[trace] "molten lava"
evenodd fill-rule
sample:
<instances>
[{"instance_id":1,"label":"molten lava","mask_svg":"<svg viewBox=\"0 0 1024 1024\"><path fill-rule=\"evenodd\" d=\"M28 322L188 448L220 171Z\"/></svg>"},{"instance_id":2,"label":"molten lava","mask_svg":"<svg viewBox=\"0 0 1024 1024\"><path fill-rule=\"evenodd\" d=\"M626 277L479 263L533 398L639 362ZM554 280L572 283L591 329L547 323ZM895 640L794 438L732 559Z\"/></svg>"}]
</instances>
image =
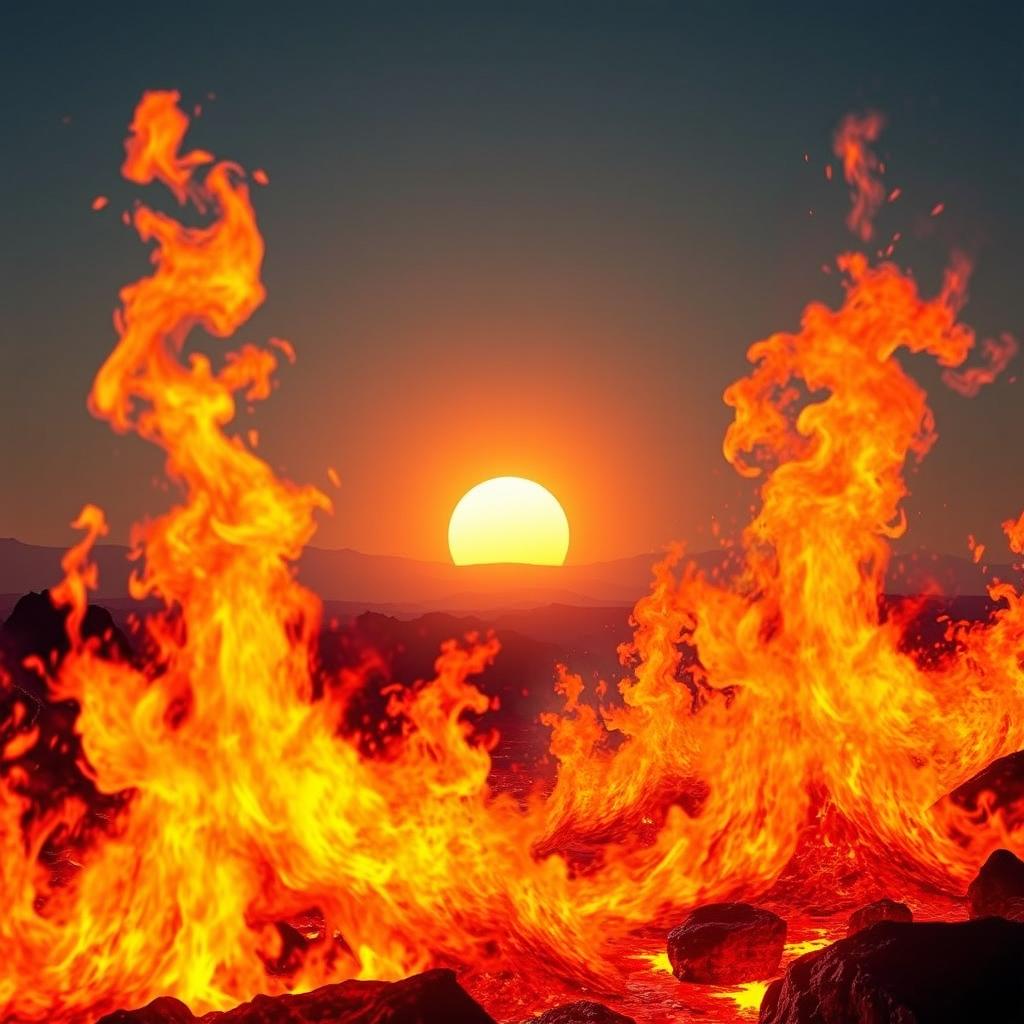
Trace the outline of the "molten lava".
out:
<instances>
[{"instance_id":1,"label":"molten lava","mask_svg":"<svg viewBox=\"0 0 1024 1024\"><path fill-rule=\"evenodd\" d=\"M320 491L281 480L241 437L228 432L239 394L249 403L268 396L281 345L243 345L220 360L181 351L193 328L228 338L262 302L262 246L242 169L201 151L181 152L188 121L174 93L147 93L135 112L123 172L134 183L158 182L211 219L196 228L140 204L131 218L142 241L153 243L154 274L124 288L115 323L120 340L96 377L90 400L93 413L162 447L181 502L133 533L140 566L131 590L163 605L145 620L145 655L113 660L80 630L94 576L88 549L105 528L102 513L90 505L77 521L87 538L68 554L56 600L70 607L68 657L40 666L54 698L76 700L84 770L99 793L125 795L114 818L97 828L80 798L43 811L32 805L22 768L6 772L0 792L0 1014L6 1020L74 1023L171 993L198 1011L227 1008L256 994L353 977L395 979L438 962L462 965L471 984L501 966L524 976L574 978L615 988L619 965L613 952L636 928L703 901L765 893L793 861L892 879L910 876L958 893L994 846L1024 846L987 805L969 811L941 798L995 758L1024 746L1024 597L1009 581L991 587L1001 607L987 624L952 626L953 653L926 669L904 647L907 617L879 612L891 540L904 532L905 461L923 457L937 437L926 395L895 358L900 350L931 355L971 391L1005 364L1006 342L996 343L984 371L959 371L976 339L960 319L969 268L955 259L937 295L923 298L908 274L855 253L839 257L847 292L839 309L808 305L797 333L777 333L750 348L751 372L724 393L734 412L723 453L740 475L760 477L760 501L728 580L710 580L675 552L656 569L652 592L638 602L618 703L598 709L583 700L583 680L563 670L564 714L548 718L559 773L552 792L518 800L489 791L489 742L471 724L490 704L472 681L500 651L495 638L445 646L433 681L392 695L389 713L400 724L395 741L370 757L344 723L352 678L313 687L320 601L295 581L294 564L329 501ZM868 150L881 122L850 121L836 139L846 175L858 192L850 225L865 239L884 191ZM55 833L79 838L77 869L57 877L39 856ZM306 916L315 935L281 970L283 924ZM1024 518L1005 525L1015 551L1024 548ZM19 717L3 735L31 728Z\"/></svg>"}]
</instances>

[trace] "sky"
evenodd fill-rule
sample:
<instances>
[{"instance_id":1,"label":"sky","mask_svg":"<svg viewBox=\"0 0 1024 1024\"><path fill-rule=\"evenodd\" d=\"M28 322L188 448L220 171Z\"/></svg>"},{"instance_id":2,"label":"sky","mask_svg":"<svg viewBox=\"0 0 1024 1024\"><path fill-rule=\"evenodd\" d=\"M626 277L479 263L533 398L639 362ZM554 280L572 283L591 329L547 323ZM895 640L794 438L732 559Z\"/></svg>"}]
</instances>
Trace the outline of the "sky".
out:
<instances>
[{"instance_id":1,"label":"sky","mask_svg":"<svg viewBox=\"0 0 1024 1024\"><path fill-rule=\"evenodd\" d=\"M448 515L466 489L491 476L535 478L560 498L571 524L570 562L591 562L653 550L676 538L698 551L709 546L714 519L731 531L746 519L751 498L721 456L725 387L744 371L746 346L776 330L795 329L807 301L838 301L839 284L820 267L856 241L845 231L846 188L825 178L834 127L846 112L879 109L889 121L879 146L901 198L881 213L880 234L905 233L898 255L930 293L953 249L967 251L976 267L965 319L983 334L1024 331L1020 247L1024 238L1024 10L1018 5L769 5L594 3L269 5L38 5L5 15L0 66L4 131L0 367L0 535L48 545L71 542L70 521L86 500L106 508L115 540L168 505L159 452L90 418L84 403L94 374L115 340L111 320L119 287L148 272L146 250L118 215L143 193L118 178L125 128L144 89L174 88L205 107L189 142L269 173L270 185L253 196L266 245L267 301L238 339L289 338L299 354L253 417L264 455L286 476L331 490L336 512L320 522L317 545L446 560ZM1019 443L1022 384L1013 371L973 400L944 389L933 365L909 363L931 395L941 440L912 478L907 545L966 555L968 532L1002 552L998 524L1024 507L1024 447ZM104 211L89 208L97 194L111 197Z\"/></svg>"}]
</instances>

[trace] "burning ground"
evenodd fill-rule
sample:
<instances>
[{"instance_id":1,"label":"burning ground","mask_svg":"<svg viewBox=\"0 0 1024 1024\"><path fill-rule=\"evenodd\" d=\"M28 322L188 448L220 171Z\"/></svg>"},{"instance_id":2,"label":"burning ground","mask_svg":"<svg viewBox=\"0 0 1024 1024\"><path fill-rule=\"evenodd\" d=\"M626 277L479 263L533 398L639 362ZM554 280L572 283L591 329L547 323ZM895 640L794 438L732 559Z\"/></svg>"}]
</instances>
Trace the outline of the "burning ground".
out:
<instances>
[{"instance_id":1,"label":"burning ground","mask_svg":"<svg viewBox=\"0 0 1024 1024\"><path fill-rule=\"evenodd\" d=\"M839 309L809 304L796 333L778 333L750 347L751 372L724 392L734 414L722 451L737 473L759 479L759 503L727 573L707 575L675 549L655 570L652 589L633 609L633 636L620 648L621 680L592 692L571 665L559 671L560 706L543 714L552 772L532 786L497 786L491 752L500 740L482 721L496 706L476 682L500 653L500 638L486 634L444 643L427 682L379 687L380 655L368 644L343 665L322 657L321 602L295 579L294 566L329 501L319 490L282 480L231 425L237 402L266 399L287 341L244 345L221 358L181 351L193 327L226 339L262 302L262 245L242 168L181 147L189 122L173 93L147 93L136 110L122 172L140 186L158 182L206 218L196 227L139 204L130 221L153 250L154 274L123 288L115 323L120 340L94 380L91 412L161 447L181 503L135 528L133 597L157 602L126 639L87 604L97 580L89 549L106 531L102 511L89 505L76 520L85 537L67 556L51 601L63 612L48 649L8 656L0 866L1 999L5 1020L79 1022L172 996L197 1013L229 1010L261 993L300 993L348 980L388 982L447 966L494 1017L513 1021L582 993L629 1001L629 1015L654 1021L698 1013L733 1016L761 1001L767 970L718 992L679 983L663 971L666 932L696 907L745 900L789 923L778 953L791 957L842 936L850 910L881 896L900 897L921 917L963 917L965 889L996 850L1022 847L1015 805L983 780L963 799L948 795L1024 745L1024 606L1012 580L992 582L992 611L979 621L945 619L923 652L910 639L930 605L882 601L891 540L902 533L906 461L923 458L937 437L926 394L897 360L902 351L934 357L956 389L972 395L1006 363L1012 339L980 345L961 319L970 267L954 257L937 294L923 297L908 272L855 251L837 259L847 287ZM845 121L835 142L854 195L851 228L869 241L881 167L867 148L882 127L875 116ZM387 1000L411 989L351 987L301 999ZM816 957L871 958L856 935ZM1011 551L1024 548L1024 517L1004 524ZM765 998L764 1019L788 1005L777 987ZM1016 943L985 928L961 943ZM905 920L873 925L898 946ZM428 974L423 985L449 986L449 975Z\"/></svg>"}]
</instances>

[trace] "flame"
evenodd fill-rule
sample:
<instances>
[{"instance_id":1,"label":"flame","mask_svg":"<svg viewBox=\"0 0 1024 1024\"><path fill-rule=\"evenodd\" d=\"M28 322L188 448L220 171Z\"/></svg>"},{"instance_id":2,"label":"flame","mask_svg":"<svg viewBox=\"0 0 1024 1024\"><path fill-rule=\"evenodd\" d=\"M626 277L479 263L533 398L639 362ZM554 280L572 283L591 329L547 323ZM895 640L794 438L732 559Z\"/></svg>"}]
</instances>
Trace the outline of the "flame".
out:
<instances>
[{"instance_id":1,"label":"flame","mask_svg":"<svg viewBox=\"0 0 1024 1024\"><path fill-rule=\"evenodd\" d=\"M881 163L868 144L876 141L884 126L885 120L878 112L869 112L863 115L848 115L840 124L834 138L834 152L841 162L845 179L851 187L852 207L847 219L847 226L865 242L873 236L873 218L886 198L886 191L880 179ZM897 189L891 198L896 198L899 193Z\"/></svg>"},{"instance_id":2,"label":"flame","mask_svg":"<svg viewBox=\"0 0 1024 1024\"><path fill-rule=\"evenodd\" d=\"M158 183L209 218L197 228L140 204L131 217L141 240L153 243L154 274L122 289L115 348L95 378L89 407L118 431L132 431L162 448L181 502L135 530L132 593L163 604L145 620L146 657L113 661L80 633L89 590L96 581L88 550L106 528L100 510L89 505L77 522L87 536L68 554L55 600L69 607L70 652L57 669L39 662L55 698L77 700L84 768L98 793L125 796L104 826L90 825L84 800L70 797L44 812L10 770L0 786L0 1009L4 1020L74 1023L171 993L200 1013L268 992L354 977L396 978L438 962L464 965L470 982L497 967L613 986L618 972L610 949L637 927L703 901L763 893L808 845L819 862L890 880L903 874L957 893L995 845L1022 846L994 809L961 809L941 797L997 757L1024 746L1024 600L1006 581L990 588L1000 607L989 623L953 626L956 651L926 669L903 646L906 616L879 612L890 541L904 531L905 461L924 457L937 435L925 394L895 358L901 350L929 355L949 371L962 366L976 340L960 319L969 267L957 257L930 299L896 265L840 256L846 296L838 309L808 305L797 333L777 333L750 347L751 372L724 392L734 415L722 450L740 475L759 478L760 503L726 579L708 578L673 548L634 611L635 639L623 648L619 702L598 708L586 701L583 679L562 668L563 713L546 719L559 772L552 793L518 800L489 790L489 741L471 723L490 703L473 681L500 652L493 636L444 645L432 681L392 693L388 713L400 726L396 740L372 757L343 725L358 673L331 682L320 696L312 682L321 603L295 580L294 564L329 500L317 489L284 481L230 428L237 401L267 398L283 342L243 346L220 359L181 351L192 328L228 338L262 302L262 246L242 169L202 151L180 152L189 122L174 93L146 93L134 114L123 171L136 184ZM858 191L851 225L865 238L876 203L875 161L856 146L875 137L880 120L852 121L841 128L843 169ZM39 856L54 834L79 835L74 872L57 877ZM1024 517L1004 525L1014 550L1024 550ZM761 991L759 982L729 996L739 1005Z\"/></svg>"},{"instance_id":3,"label":"flame","mask_svg":"<svg viewBox=\"0 0 1024 1024\"><path fill-rule=\"evenodd\" d=\"M996 339L985 339L982 346L984 365L969 367L960 370L948 369L943 372L943 380L947 385L966 397L975 397L982 387L993 382L1006 368L1018 350L1016 339L1011 335L1005 332Z\"/></svg>"}]
</instances>

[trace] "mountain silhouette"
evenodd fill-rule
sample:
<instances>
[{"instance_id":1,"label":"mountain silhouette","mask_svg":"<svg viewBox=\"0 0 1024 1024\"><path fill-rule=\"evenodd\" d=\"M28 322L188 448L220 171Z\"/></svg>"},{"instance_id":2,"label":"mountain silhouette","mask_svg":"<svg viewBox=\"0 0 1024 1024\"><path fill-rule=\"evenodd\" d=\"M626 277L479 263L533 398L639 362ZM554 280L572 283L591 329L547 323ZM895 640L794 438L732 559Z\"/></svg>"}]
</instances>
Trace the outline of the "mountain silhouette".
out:
<instances>
[{"instance_id":1,"label":"mountain silhouette","mask_svg":"<svg viewBox=\"0 0 1024 1024\"><path fill-rule=\"evenodd\" d=\"M392 556L371 555L352 550L309 547L299 563L299 579L327 601L346 604L353 615L368 608L407 617L431 611L491 613L551 605L574 606L630 606L649 589L652 565L661 557L655 551L617 560L580 565L544 566L510 564L463 566ZM1015 578L1014 568L1007 564L980 566L965 558L919 551L894 556L885 587L890 594L939 593L951 597L983 594L992 578ZM27 544L11 538L0 540L0 612L8 612L19 595L43 589L60 581L62 548ZM134 563L129 560L127 546L98 545L92 554L99 568L99 588L95 597L114 611L117 602L127 598L127 580ZM720 550L689 555L707 572L725 567L728 556Z\"/></svg>"}]
</instances>

